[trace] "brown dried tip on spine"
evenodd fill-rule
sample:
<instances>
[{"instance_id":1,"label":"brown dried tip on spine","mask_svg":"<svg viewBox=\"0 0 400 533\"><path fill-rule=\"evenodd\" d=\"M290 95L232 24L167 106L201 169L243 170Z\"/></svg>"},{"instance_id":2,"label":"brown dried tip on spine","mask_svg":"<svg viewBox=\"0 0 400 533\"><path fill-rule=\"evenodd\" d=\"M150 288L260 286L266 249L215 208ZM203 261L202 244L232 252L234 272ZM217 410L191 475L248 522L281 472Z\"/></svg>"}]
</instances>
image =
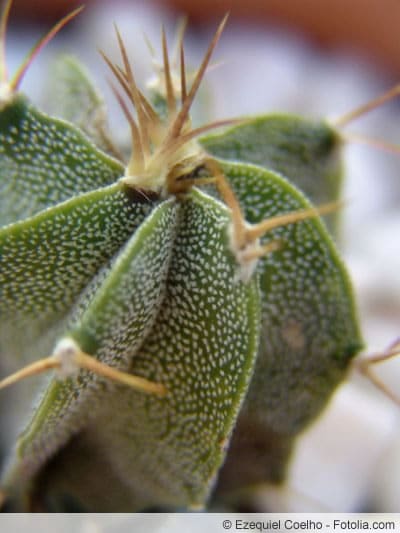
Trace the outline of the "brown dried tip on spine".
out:
<instances>
[{"instance_id":1,"label":"brown dried tip on spine","mask_svg":"<svg viewBox=\"0 0 400 533\"><path fill-rule=\"evenodd\" d=\"M60 379L72 377L79 372L79 370L84 369L121 384L126 385L138 391L159 396L166 396L167 390L163 385L152 382L144 378L120 371L99 361L92 356L83 352L72 338L63 338L57 345L52 355L37 361L25 367L4 379L0 381L0 389L10 386L28 377L40 374L53 369L57 371Z\"/></svg>"},{"instance_id":2,"label":"brown dried tip on spine","mask_svg":"<svg viewBox=\"0 0 400 533\"><path fill-rule=\"evenodd\" d=\"M125 70L124 74L130 91L130 97L137 113L139 125L139 135L140 133L142 147L145 157L150 154L150 143L148 131L149 120L143 106L142 100L140 97L131 65L129 61L125 46L117 26L115 26L115 29L124 66Z\"/></svg>"},{"instance_id":3,"label":"brown dried tip on spine","mask_svg":"<svg viewBox=\"0 0 400 533\"><path fill-rule=\"evenodd\" d=\"M188 23L188 19L187 16L182 16L178 21L177 27L175 33L176 36L173 48L172 57L176 59L178 56L178 54L183 45L184 38Z\"/></svg>"},{"instance_id":4,"label":"brown dried tip on spine","mask_svg":"<svg viewBox=\"0 0 400 533\"><path fill-rule=\"evenodd\" d=\"M124 67L123 69L113 64L104 52L100 51L101 55L114 76L124 91L137 114L138 122L136 122L118 91L112 86L115 95L130 126L132 141L132 151L130 160L127 165L126 174L130 176L146 172L146 165L151 155L151 145L154 141L154 133L160 126L160 120L152 106L146 99L137 86L132 69L123 40L117 28L116 32Z\"/></svg>"},{"instance_id":5,"label":"brown dried tip on spine","mask_svg":"<svg viewBox=\"0 0 400 533\"><path fill-rule=\"evenodd\" d=\"M177 36L172 57L178 57L179 53L179 58L181 90L181 103L183 103L187 97L187 89L186 72L184 50L183 42L188 20L187 21L187 17L183 17L179 22L178 27L176 33Z\"/></svg>"},{"instance_id":6,"label":"brown dried tip on spine","mask_svg":"<svg viewBox=\"0 0 400 533\"><path fill-rule=\"evenodd\" d=\"M395 403L400 406L400 397L392 392L381 379L377 377L375 373L370 369L373 365L384 362L390 359L400 356L400 338L397 338L384 352L372 354L357 360L354 363L355 368L359 371L366 377L382 392Z\"/></svg>"},{"instance_id":7,"label":"brown dried tip on spine","mask_svg":"<svg viewBox=\"0 0 400 533\"><path fill-rule=\"evenodd\" d=\"M186 77L185 64L185 60L183 42L181 42L180 45L180 66L181 88L181 99L182 105L185 100L186 100L187 96L187 86Z\"/></svg>"},{"instance_id":8,"label":"brown dried tip on spine","mask_svg":"<svg viewBox=\"0 0 400 533\"><path fill-rule=\"evenodd\" d=\"M167 99L167 103L168 113L171 117L176 111L176 98L173 87L171 70L169 60L167 43L166 38L165 29L166 28L162 27L162 42L163 60L164 68L165 86Z\"/></svg>"},{"instance_id":9,"label":"brown dried tip on spine","mask_svg":"<svg viewBox=\"0 0 400 533\"><path fill-rule=\"evenodd\" d=\"M199 69L198 70L189 92L183 104L181 109L167 134L165 143L168 144L173 139L177 137L180 133L184 124L188 117L190 109L204 75L212 54L220 38L227 21L228 15L225 15L216 32L207 50Z\"/></svg>"},{"instance_id":10,"label":"brown dried tip on spine","mask_svg":"<svg viewBox=\"0 0 400 533\"><path fill-rule=\"evenodd\" d=\"M133 151L128 167L135 171L142 171L144 168L144 153L142 147L142 143L138 127L125 102L120 94L113 84L110 84L112 90L127 120L130 127L131 136Z\"/></svg>"}]
</instances>

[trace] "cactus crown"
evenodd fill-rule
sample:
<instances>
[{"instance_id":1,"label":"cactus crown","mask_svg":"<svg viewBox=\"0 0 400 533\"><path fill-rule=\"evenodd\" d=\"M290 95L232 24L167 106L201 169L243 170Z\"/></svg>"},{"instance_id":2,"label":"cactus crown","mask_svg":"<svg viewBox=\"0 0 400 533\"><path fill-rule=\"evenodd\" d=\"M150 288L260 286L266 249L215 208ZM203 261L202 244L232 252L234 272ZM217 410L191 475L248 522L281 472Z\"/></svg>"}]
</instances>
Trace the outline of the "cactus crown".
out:
<instances>
[{"instance_id":1,"label":"cactus crown","mask_svg":"<svg viewBox=\"0 0 400 533\"><path fill-rule=\"evenodd\" d=\"M180 107L178 108L178 92L172 76L165 31L162 32L163 66L162 70L165 81L166 106L167 110L166 120L163 120L137 86L135 78L119 28L115 28L123 64L122 68L116 65L101 51L103 57L136 112L136 120L118 88L111 85L130 127L131 135L131 155L126 167L122 181L129 186L162 193L164 195L181 193L187 191L193 183L204 177L208 156L196 141L197 137L206 131L239 121L228 120L216 122L194 129L192 129L189 112L214 50L218 42L228 17L223 18L206 52L189 90L187 88L183 42L181 37L179 44L180 56Z\"/></svg>"}]
</instances>

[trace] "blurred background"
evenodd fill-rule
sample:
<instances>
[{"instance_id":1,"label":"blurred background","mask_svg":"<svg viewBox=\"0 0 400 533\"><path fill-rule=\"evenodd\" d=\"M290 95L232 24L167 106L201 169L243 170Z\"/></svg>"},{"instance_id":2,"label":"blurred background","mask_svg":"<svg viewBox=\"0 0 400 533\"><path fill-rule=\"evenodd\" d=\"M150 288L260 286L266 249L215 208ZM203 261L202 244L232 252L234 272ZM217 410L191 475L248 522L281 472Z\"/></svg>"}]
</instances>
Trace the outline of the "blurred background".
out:
<instances>
[{"instance_id":1,"label":"blurred background","mask_svg":"<svg viewBox=\"0 0 400 533\"><path fill-rule=\"evenodd\" d=\"M143 37L144 33L159 52L160 30L162 22L172 43L177 21L183 13L189 16L186 46L189 67L197 65L221 16L230 10L231 16L214 58L220 65L209 72L201 97L209 100L212 117L218 118L283 110L316 117L336 117L373 98L397 83L400 77L400 3L396 0L286 0L203 0L125 1L87 0L84 12L57 36L51 46L45 49L27 74L22 88L39 104L45 88L48 65L58 52L76 54L89 68L106 97L110 110L111 127L119 131L122 118L106 84L107 71L98 54L99 47L117 61L118 56L112 22L119 25L136 68L138 81L151 77L151 57ZM351 375L348 383L341 388L324 414L302 437L292 464L288 486L283 492L265 488L257 494L256 504L259 508L277 511L363 511L400 512L400 411L394 404L357 375ZM354 282L368 352L382 350L400 334L400 156L362 145L350 144L345 149L346 178L343 197L350 202L343 214L343 224L339 243ZM71 0L15 0L11 15L7 52L10 69L14 70L35 41L56 21L81 3ZM350 126L349 131L400 144L400 103L393 101ZM381 378L395 391L400 391L400 361L392 360L377 370Z\"/></svg>"}]
</instances>

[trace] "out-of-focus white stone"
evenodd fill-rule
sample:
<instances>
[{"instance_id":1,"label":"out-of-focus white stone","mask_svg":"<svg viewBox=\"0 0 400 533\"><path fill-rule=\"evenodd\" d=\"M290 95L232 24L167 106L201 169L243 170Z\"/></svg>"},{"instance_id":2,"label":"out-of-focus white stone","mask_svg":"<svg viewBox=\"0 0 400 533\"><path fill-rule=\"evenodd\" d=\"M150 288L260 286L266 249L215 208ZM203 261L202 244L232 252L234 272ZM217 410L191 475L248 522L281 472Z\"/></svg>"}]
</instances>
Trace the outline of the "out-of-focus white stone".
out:
<instances>
[{"instance_id":1,"label":"out-of-focus white stone","mask_svg":"<svg viewBox=\"0 0 400 533\"><path fill-rule=\"evenodd\" d=\"M300 439L290 472L289 486L306 499L308 497L307 507L300 510L310 511L310 502L314 502L327 512L354 512L363 510L370 488L373 484L377 464L385 453L395 433L399 418L398 408L389 400L376 394L372 389L362 388L355 384L349 383L339 389L328 408L319 419Z\"/></svg>"},{"instance_id":2,"label":"out-of-focus white stone","mask_svg":"<svg viewBox=\"0 0 400 533\"><path fill-rule=\"evenodd\" d=\"M398 513L399 509L400 479L400 433L399 431L390 442L388 446L383 452L379 461L376 466L374 474L374 481L371 487L369 498L369 504L372 510L379 510L379 512Z\"/></svg>"}]
</instances>

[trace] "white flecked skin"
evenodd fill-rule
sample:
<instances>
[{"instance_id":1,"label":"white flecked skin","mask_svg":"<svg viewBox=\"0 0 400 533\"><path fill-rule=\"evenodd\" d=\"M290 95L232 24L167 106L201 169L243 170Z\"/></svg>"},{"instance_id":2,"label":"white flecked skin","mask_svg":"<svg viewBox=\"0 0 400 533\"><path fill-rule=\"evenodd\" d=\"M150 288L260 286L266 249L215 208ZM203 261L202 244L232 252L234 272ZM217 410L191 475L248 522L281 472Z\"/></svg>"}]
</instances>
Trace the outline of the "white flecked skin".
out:
<instances>
[{"instance_id":1,"label":"white flecked skin","mask_svg":"<svg viewBox=\"0 0 400 533\"><path fill-rule=\"evenodd\" d=\"M103 272L92 281L92 285L83 295L84 304L73 312L73 320L64 337L72 337L81 350L94 354L101 360L113 363L119 370L128 370L132 356L155 317L162 299L170 251L169 244L173 237L176 206L167 201L162 206L163 210L158 207L128 242L108 269L107 275ZM11 460L9 469L14 471L12 484L19 486L32 476L48 458L101 409L101 405L91 405L99 390L103 392L104 386L94 374L82 373L76 380L61 382L54 380L49 384L33 418L28 424L18 448L16 461Z\"/></svg>"},{"instance_id":2,"label":"white flecked skin","mask_svg":"<svg viewBox=\"0 0 400 533\"><path fill-rule=\"evenodd\" d=\"M37 213L43 209L85 192L114 183L123 174L123 166L116 160L97 150L91 141L83 135L81 131L71 124L58 119L48 120L49 117L33 107L25 97L17 93L1 111L0 120L0 223L4 225Z\"/></svg>"},{"instance_id":3,"label":"white flecked skin","mask_svg":"<svg viewBox=\"0 0 400 533\"><path fill-rule=\"evenodd\" d=\"M258 347L260 316L258 289L254 279L246 284L235 280L236 265L227 243L228 214L220 203L207 196L194 191L181 204L178 230L173 250L166 286L166 293L154 326L141 347L132 359L131 370L165 385L169 392L166 398L145 397L126 388L119 388L102 412L99 422L92 425L90 430L102 448L107 450L113 467L132 492L132 498L138 508L153 506L176 508L203 508L208 498L217 473L225 456L228 441L251 375ZM114 414L122 404L125 408L118 420Z\"/></svg>"},{"instance_id":4,"label":"white flecked skin","mask_svg":"<svg viewBox=\"0 0 400 533\"><path fill-rule=\"evenodd\" d=\"M63 453L72 437L79 439L80 432L90 436L94 456L99 451L129 496L129 510L140 510L147 506L176 507L203 507L210 496L248 386L261 339L273 340L276 332L283 335L292 350L281 360L281 351L272 345L273 356L278 362L278 370L268 373L259 360L257 377L261 383L252 394L273 400L267 407L267 422L282 419L274 390L296 402L281 377L298 371L295 385L301 388L303 376L296 354L303 349L307 328L316 328L335 358L344 356L343 369L348 364L358 340L346 275L327 235L316 220L301 225L301 229L276 232L286 243L281 262L263 262L246 283L238 279L236 262L228 244L229 211L218 201L198 192L163 202L156 208L150 199L137 193L133 200L121 184L81 194L83 175L92 155L114 165L64 123L28 110L28 116L35 121L34 129L62 135L66 127L70 146L61 148L69 154L89 153L88 158L73 157L71 165L78 170L77 190L68 191L75 197L3 229L6 252L16 233L27 250L22 269L17 244L2 265L5 275L3 287L11 296L2 311L5 317L13 297L21 303L19 311L39 320L44 306L48 321L61 300L71 312L70 322L57 337L71 336L81 349L112 365L161 383L169 389L166 399L146 396L82 372L76 380L45 384L44 394L29 422L10 461L4 482L9 493L25 493L39 472L43 480L50 458L57 466L57 452ZM291 210L308 204L286 180L259 168L241 164L225 165L225 171L238 195L247 218L254 222L277 213L277 209ZM301 312L304 286L324 286L319 277L321 264L333 278L332 295L335 310L351 324L342 345L335 352L335 335L326 331L324 290L310 290L316 314L309 313L304 329L295 332L286 319L287 300ZM32 213L48 205L36 163L26 174L25 185L32 188L33 195L20 211ZM88 176L88 189L102 187L115 170L98 174L97 161L94 173ZM324 401L341 378L327 356L329 394L323 390ZM317 386L305 401L306 416L313 418L319 392ZM7 136L3 140L15 166L24 171L20 157ZM54 182L53 163L60 164L50 151L51 165L38 167ZM319 353L307 349L303 355L317 368L318 380ZM35 255L51 233L52 243L35 264ZM260 329L270 317L284 320L273 329ZM21 117L27 110L19 99L11 107ZM297 433L297 421L287 417L284 421ZM81 463L78 477L91 483ZM22 121L21 140L23 147L27 142ZM17 284L13 273L19 271L24 272ZM48 156L48 150L37 154L33 160ZM34 237L24 237L24 230L33 231ZM65 199L51 197L50 205ZM32 276L25 276L26 264L32 271ZM32 306L23 304L28 293ZM310 375L310 391L316 385ZM78 275L71 274L78 263ZM55 140L55 154L60 148ZM267 202L263 195L273 195ZM265 315L261 324L261 307ZM274 190L279 201L274 203Z\"/></svg>"}]
</instances>

